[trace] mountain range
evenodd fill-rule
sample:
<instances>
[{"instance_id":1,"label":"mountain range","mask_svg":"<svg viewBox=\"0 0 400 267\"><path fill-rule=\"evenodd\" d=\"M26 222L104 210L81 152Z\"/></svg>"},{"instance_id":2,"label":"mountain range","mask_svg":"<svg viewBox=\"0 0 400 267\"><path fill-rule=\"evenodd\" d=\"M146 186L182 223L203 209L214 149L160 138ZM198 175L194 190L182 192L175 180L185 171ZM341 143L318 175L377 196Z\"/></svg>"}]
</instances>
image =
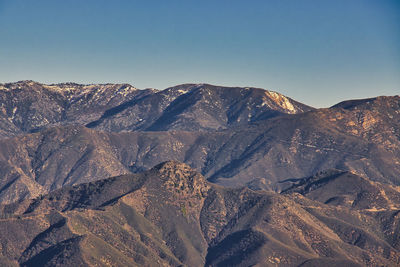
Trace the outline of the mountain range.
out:
<instances>
[{"instance_id":1,"label":"mountain range","mask_svg":"<svg viewBox=\"0 0 400 267\"><path fill-rule=\"evenodd\" d=\"M250 87L224 87L205 84L184 84L162 90L150 89L141 90L127 84L84 85L69 83L47 85L31 81L0 84L0 227L3 234L0 238L0 265L20 266L183 266L248 266L257 264L263 266L340 266L392 266L400 264L399 240L400 180L400 96L389 96L345 101L329 108L315 109L276 92Z\"/></svg>"},{"instance_id":2,"label":"mountain range","mask_svg":"<svg viewBox=\"0 0 400 267\"><path fill-rule=\"evenodd\" d=\"M128 84L116 84L84 85L69 83L50 85L41 84L33 81L23 81L15 83L0 84L0 132L2 137L9 137L24 133L39 131L43 128L55 125L76 124L85 125L91 128L115 132L134 131L151 131L184 130L191 131L225 129L230 126L243 124L287 113L292 114L311 110L312 108L297 102L278 93L255 88L221 87L205 84L185 84L160 91L153 89L139 90Z\"/></svg>"},{"instance_id":3,"label":"mountain range","mask_svg":"<svg viewBox=\"0 0 400 267\"><path fill-rule=\"evenodd\" d=\"M4 257L0 259L1 265L42 266L66 265L71 266L226 266L238 265L247 266L257 264L265 266L319 266L325 264L332 266L374 266L381 265L392 266L399 263L399 224L400 190L367 181L358 186L360 177L350 173L325 173L312 178L313 182L327 180L307 191L301 190L298 185L282 194L264 191L253 191L245 187L234 189L223 187L207 182L204 177L185 164L169 161L141 174L120 176L73 186L67 186L35 199L1 206L3 217L0 221L2 252ZM379 195L390 202L390 208L381 210L382 199L372 196L350 207L331 200L327 205L321 202L316 192L325 186L332 195L357 194L357 188L365 186L377 191ZM343 193L329 190L339 181L349 190ZM313 198L307 197L314 192Z\"/></svg>"}]
</instances>

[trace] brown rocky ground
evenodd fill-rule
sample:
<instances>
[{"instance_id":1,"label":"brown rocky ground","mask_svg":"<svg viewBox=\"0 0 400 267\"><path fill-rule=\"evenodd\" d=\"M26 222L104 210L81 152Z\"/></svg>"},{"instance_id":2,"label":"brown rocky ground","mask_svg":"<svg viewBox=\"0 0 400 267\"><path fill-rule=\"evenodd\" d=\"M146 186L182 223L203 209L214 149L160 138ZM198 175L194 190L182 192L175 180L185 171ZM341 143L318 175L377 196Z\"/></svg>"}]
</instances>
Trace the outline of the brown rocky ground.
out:
<instances>
[{"instance_id":1,"label":"brown rocky ground","mask_svg":"<svg viewBox=\"0 0 400 267\"><path fill-rule=\"evenodd\" d=\"M264 266L318 266L325 263L331 266L394 266L400 264L399 229L399 209L380 211L367 207L325 204L297 193L280 194L263 191L254 191L244 188L230 189L211 184L187 165L174 161L161 164L142 174L121 176L75 186L68 186L32 200L1 206L0 235L1 264L29 266L78 266L83 265L98 266L247 266L256 264ZM397 201L400 193L390 192L392 201ZM387 187L377 187L387 191Z\"/></svg>"}]
</instances>

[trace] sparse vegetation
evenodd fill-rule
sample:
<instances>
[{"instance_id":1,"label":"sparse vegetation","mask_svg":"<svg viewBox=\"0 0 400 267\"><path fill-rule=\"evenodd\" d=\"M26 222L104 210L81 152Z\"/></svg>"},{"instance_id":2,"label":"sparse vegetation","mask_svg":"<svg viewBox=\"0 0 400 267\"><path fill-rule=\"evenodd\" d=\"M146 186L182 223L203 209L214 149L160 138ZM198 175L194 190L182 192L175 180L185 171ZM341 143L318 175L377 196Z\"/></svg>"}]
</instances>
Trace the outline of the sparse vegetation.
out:
<instances>
[{"instance_id":1,"label":"sparse vegetation","mask_svg":"<svg viewBox=\"0 0 400 267\"><path fill-rule=\"evenodd\" d=\"M254 88L222 87L203 84L186 84L159 91L151 89L138 90L128 85L87 85L69 84L45 85L30 81L0 85L0 217L0 265L49 266L60 264L66 266L251 266L255 265L312 266L398 266L400 262L399 212L400 208L400 161L400 100L398 96L346 101L328 109L314 109L276 93ZM203 174L198 173L187 165L173 160L184 160ZM152 170L144 171L157 164Z\"/></svg>"},{"instance_id":2,"label":"sparse vegetation","mask_svg":"<svg viewBox=\"0 0 400 267\"><path fill-rule=\"evenodd\" d=\"M374 211L366 206L348 206L335 202L324 205L325 198L311 200L299 194L286 191L284 195L263 191L257 192L243 188L231 189L208 184L201 175L192 176L193 170L178 162L167 162L144 174L123 176L62 189L40 197L33 201L34 205L27 203L13 204L9 214L4 214L0 220L0 247L7 247L0 262L18 260L20 264L65 262L70 265L83 264L120 266L153 265L181 266L252 265L262 262L295 266L307 261L319 263L350 265L366 265L370 264L395 266L400 260L397 238L384 229L396 229L398 209ZM329 187L331 183L343 181L350 182L346 186L349 190L353 190L350 185L381 194L394 205L400 204L400 193L396 190L344 172L326 172L297 184L300 189L319 180L318 186L309 191L305 191L305 196L316 190L324 190L324 195L335 193ZM174 193L174 170L181 172L182 182L196 184L196 190L190 194ZM380 198L368 198L371 206L381 205ZM358 179L369 183L350 183ZM204 201L197 196L205 191ZM165 170L172 175L165 177ZM164 183L170 184L171 188L165 187ZM48 214L49 206L54 210ZM5 210L6 206L1 206L0 210ZM363 257L368 253L370 258Z\"/></svg>"}]
</instances>

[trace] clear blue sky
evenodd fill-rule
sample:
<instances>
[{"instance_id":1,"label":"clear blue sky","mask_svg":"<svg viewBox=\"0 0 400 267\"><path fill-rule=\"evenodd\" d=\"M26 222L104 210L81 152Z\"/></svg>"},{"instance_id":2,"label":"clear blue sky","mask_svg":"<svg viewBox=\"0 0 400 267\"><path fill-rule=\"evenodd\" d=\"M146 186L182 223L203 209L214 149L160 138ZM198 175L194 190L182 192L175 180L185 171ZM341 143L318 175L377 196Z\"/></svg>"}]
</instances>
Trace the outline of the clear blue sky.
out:
<instances>
[{"instance_id":1,"label":"clear blue sky","mask_svg":"<svg viewBox=\"0 0 400 267\"><path fill-rule=\"evenodd\" d=\"M318 107L326 107L345 99L400 94L400 0L204 0L200 1L184 0L120 0L0 0L0 82L8 82L28 79L46 83L71 81L83 83L127 82L139 88L151 87L161 89L181 83L200 82L232 86L254 86L281 92L299 101Z\"/></svg>"}]
</instances>

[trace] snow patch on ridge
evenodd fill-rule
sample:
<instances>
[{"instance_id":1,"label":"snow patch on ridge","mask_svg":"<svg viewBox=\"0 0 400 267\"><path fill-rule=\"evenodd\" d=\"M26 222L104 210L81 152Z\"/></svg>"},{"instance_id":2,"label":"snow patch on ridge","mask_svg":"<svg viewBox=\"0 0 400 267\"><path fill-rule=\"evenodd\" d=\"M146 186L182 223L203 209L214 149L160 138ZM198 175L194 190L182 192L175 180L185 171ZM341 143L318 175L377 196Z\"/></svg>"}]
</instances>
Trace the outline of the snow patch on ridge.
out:
<instances>
[{"instance_id":1,"label":"snow patch on ridge","mask_svg":"<svg viewBox=\"0 0 400 267\"><path fill-rule=\"evenodd\" d=\"M266 91L265 93L267 97L271 99L279 106L287 111L288 113L293 114L297 112L296 108L293 105L288 98L276 92L272 91ZM267 105L267 103L265 102L263 102L262 106Z\"/></svg>"},{"instance_id":2,"label":"snow patch on ridge","mask_svg":"<svg viewBox=\"0 0 400 267\"><path fill-rule=\"evenodd\" d=\"M189 91L188 90L184 90L180 89L176 91L181 94L185 94Z\"/></svg>"}]
</instances>

